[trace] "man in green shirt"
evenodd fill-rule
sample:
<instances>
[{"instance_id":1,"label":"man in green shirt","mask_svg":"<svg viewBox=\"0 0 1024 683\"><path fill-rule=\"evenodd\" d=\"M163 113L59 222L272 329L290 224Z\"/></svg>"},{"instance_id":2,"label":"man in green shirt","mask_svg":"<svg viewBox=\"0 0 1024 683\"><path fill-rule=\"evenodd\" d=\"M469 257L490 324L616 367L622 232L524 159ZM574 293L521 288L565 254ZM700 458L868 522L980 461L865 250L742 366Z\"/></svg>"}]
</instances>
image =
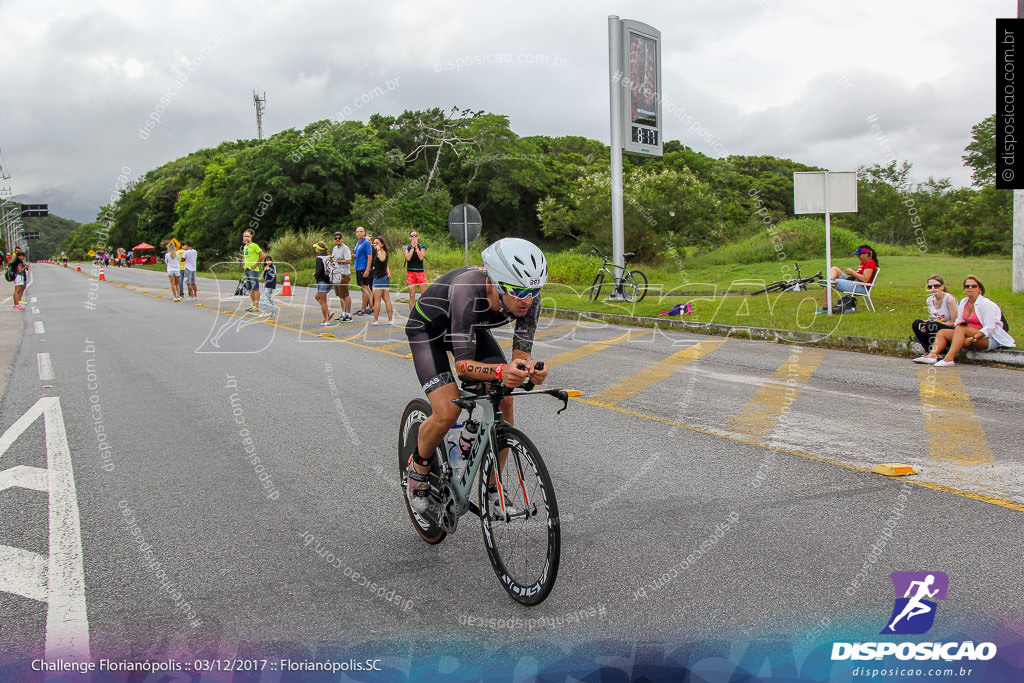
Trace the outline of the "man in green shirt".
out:
<instances>
[{"instance_id":1,"label":"man in green shirt","mask_svg":"<svg viewBox=\"0 0 1024 683\"><path fill-rule=\"evenodd\" d=\"M253 305L246 311L256 313L260 310L258 306L259 294L259 283L260 273L259 269L264 260L265 255L261 248L251 240L254 234L252 230L243 231L243 259L245 271L244 280L244 288L249 294Z\"/></svg>"}]
</instances>

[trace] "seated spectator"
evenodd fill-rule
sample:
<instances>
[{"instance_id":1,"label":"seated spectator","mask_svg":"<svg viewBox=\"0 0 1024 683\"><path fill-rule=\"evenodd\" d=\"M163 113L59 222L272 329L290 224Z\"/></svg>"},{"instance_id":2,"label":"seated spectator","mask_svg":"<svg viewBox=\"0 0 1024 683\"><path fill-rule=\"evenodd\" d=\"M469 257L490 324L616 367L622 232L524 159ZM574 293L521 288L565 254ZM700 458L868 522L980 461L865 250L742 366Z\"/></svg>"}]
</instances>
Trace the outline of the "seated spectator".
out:
<instances>
[{"instance_id":1,"label":"seated spectator","mask_svg":"<svg viewBox=\"0 0 1024 683\"><path fill-rule=\"evenodd\" d=\"M878 258L875 250L868 245L862 245L852 254L859 257L860 263L857 269L849 268L841 269L835 265L831 268L828 277L836 291L845 294L853 293L864 294L868 292L865 284L872 284L878 270ZM827 314L828 293L826 289L825 296L825 304L814 313L818 314ZM823 286L827 285L826 280L818 283Z\"/></svg>"},{"instance_id":2,"label":"seated spectator","mask_svg":"<svg viewBox=\"0 0 1024 683\"><path fill-rule=\"evenodd\" d=\"M929 319L925 320L917 319L912 324L912 332L922 346L925 354L932 350L936 335L942 329L954 329L953 321L957 318L958 304L956 299L947 289L941 276L932 274L927 281L927 288L929 292L926 302L930 315ZM927 356L923 355L913 360L919 363L928 363Z\"/></svg>"},{"instance_id":3,"label":"seated spectator","mask_svg":"<svg viewBox=\"0 0 1024 683\"><path fill-rule=\"evenodd\" d=\"M955 356L962 349L980 351L1015 346L1015 341L1003 327L1001 310L999 306L984 296L984 286L977 277L970 275L965 278L963 285L966 296L959 303L957 318L952 329L943 329L937 333L933 350L922 358L921 362L933 364L937 367L955 366ZM948 346L948 351L942 356Z\"/></svg>"}]
</instances>

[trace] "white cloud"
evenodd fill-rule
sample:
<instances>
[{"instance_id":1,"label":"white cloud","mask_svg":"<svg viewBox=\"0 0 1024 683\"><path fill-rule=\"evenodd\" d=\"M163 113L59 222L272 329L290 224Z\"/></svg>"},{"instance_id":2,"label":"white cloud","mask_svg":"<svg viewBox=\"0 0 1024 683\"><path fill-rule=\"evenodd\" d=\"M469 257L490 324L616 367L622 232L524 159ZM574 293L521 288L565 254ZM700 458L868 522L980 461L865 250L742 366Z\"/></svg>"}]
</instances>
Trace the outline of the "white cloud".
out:
<instances>
[{"instance_id":1,"label":"white cloud","mask_svg":"<svg viewBox=\"0 0 1024 683\"><path fill-rule=\"evenodd\" d=\"M14 191L51 202L56 214L91 220L124 165L139 174L196 149L256 135L252 88L268 94L263 127L268 134L332 116L387 81L399 84L352 114L365 120L371 113L456 105L507 114L518 134L582 135L608 141L607 17L610 13L649 23L663 32L663 95L678 114L666 113L665 134L706 153L769 154L839 170L883 160L863 118L876 113L900 159L915 163L915 177L949 176L962 185L971 180L960 159L974 125L994 110L994 17L1012 15L1013 8L999 1L861 0L856 3L825 3L806 0L722 0L711 4L653 0L626 13L612 0L518 3L398 0L367 2L312 0L209 3L201 0L150 5L108 1L16 0L5 3L5 86L0 92L0 146L13 174ZM151 137L141 141L136 130L185 73Z\"/></svg>"}]
</instances>

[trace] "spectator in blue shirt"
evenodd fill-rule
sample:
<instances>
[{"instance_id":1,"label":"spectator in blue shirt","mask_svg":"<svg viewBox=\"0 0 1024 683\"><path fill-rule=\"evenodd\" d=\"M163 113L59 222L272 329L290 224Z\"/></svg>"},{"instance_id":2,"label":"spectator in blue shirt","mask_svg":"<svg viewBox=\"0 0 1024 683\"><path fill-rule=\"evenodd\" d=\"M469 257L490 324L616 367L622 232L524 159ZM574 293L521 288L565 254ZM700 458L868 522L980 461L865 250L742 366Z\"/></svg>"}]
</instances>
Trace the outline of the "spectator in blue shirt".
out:
<instances>
[{"instance_id":1,"label":"spectator in blue shirt","mask_svg":"<svg viewBox=\"0 0 1024 683\"><path fill-rule=\"evenodd\" d=\"M365 235L365 229L360 225L356 230L357 240L354 251L354 265L356 272L357 282L361 290L361 307L354 315L366 315L373 313L371 291L372 277L369 271L370 259L373 253L372 245Z\"/></svg>"}]
</instances>

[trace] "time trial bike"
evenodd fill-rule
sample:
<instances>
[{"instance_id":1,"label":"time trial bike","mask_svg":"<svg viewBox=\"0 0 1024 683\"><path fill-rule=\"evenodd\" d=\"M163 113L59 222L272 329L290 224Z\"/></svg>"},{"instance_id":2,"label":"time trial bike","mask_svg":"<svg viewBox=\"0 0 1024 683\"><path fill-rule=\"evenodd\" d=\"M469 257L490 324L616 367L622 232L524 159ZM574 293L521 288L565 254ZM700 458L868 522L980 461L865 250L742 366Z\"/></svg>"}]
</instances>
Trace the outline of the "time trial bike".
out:
<instances>
[{"instance_id":1,"label":"time trial bike","mask_svg":"<svg viewBox=\"0 0 1024 683\"><path fill-rule=\"evenodd\" d=\"M541 603L551 591L558 571L560 555L560 521L553 483L538 449L524 433L503 419L500 403L505 397L552 395L564 403L558 414L567 408L569 396L581 393L562 390L536 390L528 383L519 391L508 388L498 380L478 381L461 376L460 397L452 401L472 417L479 410L479 430L465 458L465 468L453 471L447 451L454 446L446 436L433 454L429 480L429 508L421 514L413 511L406 496L408 484L406 470L416 446L419 428L431 413L430 403L421 398L411 401L405 408L400 424L398 464L404 501L415 530L426 543L437 544L456 531L460 517L469 511L479 517L488 558L499 580L512 599L529 607ZM489 495L489 489L497 488L497 496ZM472 501L475 482L477 499Z\"/></svg>"}]
</instances>

